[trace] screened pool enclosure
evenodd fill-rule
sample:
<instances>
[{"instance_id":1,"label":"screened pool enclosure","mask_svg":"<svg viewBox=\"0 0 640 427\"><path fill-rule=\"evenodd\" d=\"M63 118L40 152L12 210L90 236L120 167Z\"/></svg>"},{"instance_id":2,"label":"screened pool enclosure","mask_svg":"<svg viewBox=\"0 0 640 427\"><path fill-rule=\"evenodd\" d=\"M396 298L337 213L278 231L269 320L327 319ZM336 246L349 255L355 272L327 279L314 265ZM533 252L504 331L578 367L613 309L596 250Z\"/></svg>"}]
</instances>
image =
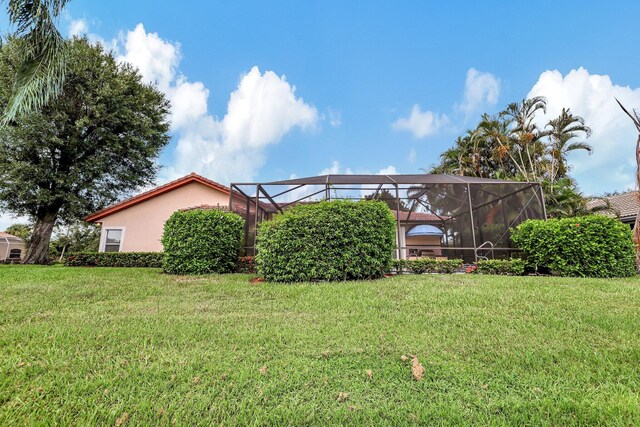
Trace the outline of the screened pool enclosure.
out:
<instances>
[{"instance_id":1,"label":"screened pool enclosure","mask_svg":"<svg viewBox=\"0 0 640 427\"><path fill-rule=\"evenodd\" d=\"M449 175L417 174L413 175L327 175L262 183L231 183L230 207L245 218L244 240L247 254L255 254L255 231L258 223L299 203L311 203L323 200L351 200L374 199L382 200L388 204L396 220L396 257L413 259L425 257L445 259L462 258L468 263L481 259L506 258L514 251L510 239L510 229L528 219L545 219L546 215L542 190L538 183L499 180Z\"/></svg>"}]
</instances>

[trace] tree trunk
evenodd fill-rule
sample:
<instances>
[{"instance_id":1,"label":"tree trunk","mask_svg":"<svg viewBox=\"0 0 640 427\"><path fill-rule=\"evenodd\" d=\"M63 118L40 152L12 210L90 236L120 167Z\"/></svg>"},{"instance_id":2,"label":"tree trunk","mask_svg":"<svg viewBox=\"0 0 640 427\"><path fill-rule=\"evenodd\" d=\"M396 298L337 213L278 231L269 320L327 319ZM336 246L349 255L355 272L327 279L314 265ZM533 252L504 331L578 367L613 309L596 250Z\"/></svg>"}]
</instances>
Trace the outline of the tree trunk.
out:
<instances>
[{"instance_id":1,"label":"tree trunk","mask_svg":"<svg viewBox=\"0 0 640 427\"><path fill-rule=\"evenodd\" d=\"M636 212L636 219L634 227L634 242L636 246L636 265L637 271L640 271L640 212ZM636 148L637 177L638 194L637 196L640 203L640 134L637 139ZM640 131L640 126L636 123L639 133Z\"/></svg>"},{"instance_id":2,"label":"tree trunk","mask_svg":"<svg viewBox=\"0 0 640 427\"><path fill-rule=\"evenodd\" d=\"M24 262L26 264L36 264L47 265L50 263L49 254L49 249L50 241L56 218L58 212L47 212L43 215L38 217L36 221L30 243L27 257Z\"/></svg>"}]
</instances>

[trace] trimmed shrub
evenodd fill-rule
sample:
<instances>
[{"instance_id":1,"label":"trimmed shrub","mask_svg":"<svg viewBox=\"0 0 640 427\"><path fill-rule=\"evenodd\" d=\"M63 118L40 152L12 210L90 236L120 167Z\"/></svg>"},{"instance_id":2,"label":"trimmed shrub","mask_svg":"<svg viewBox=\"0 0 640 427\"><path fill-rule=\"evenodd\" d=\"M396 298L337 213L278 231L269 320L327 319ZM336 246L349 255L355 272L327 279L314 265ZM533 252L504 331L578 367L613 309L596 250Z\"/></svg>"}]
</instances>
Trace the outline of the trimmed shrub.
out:
<instances>
[{"instance_id":1,"label":"trimmed shrub","mask_svg":"<svg viewBox=\"0 0 640 427\"><path fill-rule=\"evenodd\" d=\"M439 260L428 258L420 258L422 259L408 260L393 260L393 266L398 273L405 272L410 272L416 274L449 274L453 273L457 270L462 268L463 264L463 260L459 259L445 260Z\"/></svg>"},{"instance_id":2,"label":"trimmed shrub","mask_svg":"<svg viewBox=\"0 0 640 427\"><path fill-rule=\"evenodd\" d=\"M242 256L238 258L238 262L236 268L236 272L240 273L251 274L255 274L256 272L255 260L253 256Z\"/></svg>"},{"instance_id":3,"label":"trimmed shrub","mask_svg":"<svg viewBox=\"0 0 640 427\"><path fill-rule=\"evenodd\" d=\"M393 259L391 265L390 270L395 270L395 272L399 274L403 272L407 268L407 264L408 260L402 259Z\"/></svg>"},{"instance_id":4,"label":"trimmed shrub","mask_svg":"<svg viewBox=\"0 0 640 427\"><path fill-rule=\"evenodd\" d=\"M636 274L635 257L635 250L630 227L613 218L596 215L579 217L547 220L528 220L519 225L512 233L511 238L514 243L524 254L526 266L534 271L548 271L555 275L581 277L626 277Z\"/></svg>"},{"instance_id":5,"label":"trimmed shrub","mask_svg":"<svg viewBox=\"0 0 640 427\"><path fill-rule=\"evenodd\" d=\"M77 267L149 267L158 268L162 267L163 253L159 252L82 252L80 253L71 253L65 256L64 261L64 266Z\"/></svg>"},{"instance_id":6,"label":"trimmed shrub","mask_svg":"<svg viewBox=\"0 0 640 427\"><path fill-rule=\"evenodd\" d=\"M176 211L165 223L162 241L164 248L163 272L171 274L196 274L229 273L234 272L239 254L244 221L239 215L218 210L204 210L197 209L186 211Z\"/></svg>"},{"instance_id":7,"label":"trimmed shrub","mask_svg":"<svg viewBox=\"0 0 640 427\"><path fill-rule=\"evenodd\" d=\"M516 258L512 259L505 260L499 259L485 260L481 260L476 263L476 268L474 272L479 274L502 275L506 275L517 276L525 274L525 263L522 259Z\"/></svg>"},{"instance_id":8,"label":"trimmed shrub","mask_svg":"<svg viewBox=\"0 0 640 427\"><path fill-rule=\"evenodd\" d=\"M259 274L269 281L282 282L350 280L376 278L381 277L390 268L395 244L396 225L394 217L387 205L380 201L328 201L311 204L297 205L270 220L261 223L258 230L256 262Z\"/></svg>"}]
</instances>

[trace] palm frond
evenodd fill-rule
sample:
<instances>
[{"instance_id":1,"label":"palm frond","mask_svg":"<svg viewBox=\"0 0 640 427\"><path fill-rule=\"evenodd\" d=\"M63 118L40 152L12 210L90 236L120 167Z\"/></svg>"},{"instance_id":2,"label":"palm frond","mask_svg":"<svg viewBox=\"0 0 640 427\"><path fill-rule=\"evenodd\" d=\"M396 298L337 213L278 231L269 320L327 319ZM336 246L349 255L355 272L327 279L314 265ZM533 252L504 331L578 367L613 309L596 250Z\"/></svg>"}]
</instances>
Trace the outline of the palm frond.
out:
<instances>
[{"instance_id":1,"label":"palm frond","mask_svg":"<svg viewBox=\"0 0 640 427\"><path fill-rule=\"evenodd\" d=\"M565 152L568 152L578 150L584 150L588 152L590 154L592 153L593 149L588 143L584 142L573 142L575 143L568 144L565 149Z\"/></svg>"},{"instance_id":2,"label":"palm frond","mask_svg":"<svg viewBox=\"0 0 640 427\"><path fill-rule=\"evenodd\" d=\"M14 35L24 41L21 63L17 71L11 98L4 112L2 120L5 124L16 119L17 117L40 109L61 92L64 82L67 56L65 40L56 27L55 20L63 8L70 0L6 0L9 18L15 29Z\"/></svg>"}]
</instances>

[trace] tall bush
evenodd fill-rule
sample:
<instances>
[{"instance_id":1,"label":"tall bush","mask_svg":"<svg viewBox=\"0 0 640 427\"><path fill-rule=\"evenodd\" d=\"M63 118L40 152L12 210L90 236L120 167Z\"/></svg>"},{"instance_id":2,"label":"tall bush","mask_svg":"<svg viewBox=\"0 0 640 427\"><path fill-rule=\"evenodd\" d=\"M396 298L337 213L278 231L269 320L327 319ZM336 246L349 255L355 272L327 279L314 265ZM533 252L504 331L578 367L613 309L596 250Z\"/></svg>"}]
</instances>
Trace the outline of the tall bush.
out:
<instances>
[{"instance_id":1,"label":"tall bush","mask_svg":"<svg viewBox=\"0 0 640 427\"><path fill-rule=\"evenodd\" d=\"M381 277L390 268L395 244L395 222L394 217L387 205L380 201L333 201L295 206L271 220L260 223L258 231L256 260L258 271L266 280L280 282L349 280Z\"/></svg>"},{"instance_id":2,"label":"tall bush","mask_svg":"<svg viewBox=\"0 0 640 427\"><path fill-rule=\"evenodd\" d=\"M163 269L165 273L174 274L196 274L229 273L234 271L239 254L244 220L236 214L224 212L217 210L190 210L175 212L165 223L162 241L164 252Z\"/></svg>"},{"instance_id":3,"label":"tall bush","mask_svg":"<svg viewBox=\"0 0 640 427\"><path fill-rule=\"evenodd\" d=\"M547 220L528 220L518 226L512 233L511 238L515 245L523 251L527 267L536 271L547 270L554 274L579 277L624 277L636 274L634 245L630 228L616 219L597 215Z\"/></svg>"}]
</instances>

